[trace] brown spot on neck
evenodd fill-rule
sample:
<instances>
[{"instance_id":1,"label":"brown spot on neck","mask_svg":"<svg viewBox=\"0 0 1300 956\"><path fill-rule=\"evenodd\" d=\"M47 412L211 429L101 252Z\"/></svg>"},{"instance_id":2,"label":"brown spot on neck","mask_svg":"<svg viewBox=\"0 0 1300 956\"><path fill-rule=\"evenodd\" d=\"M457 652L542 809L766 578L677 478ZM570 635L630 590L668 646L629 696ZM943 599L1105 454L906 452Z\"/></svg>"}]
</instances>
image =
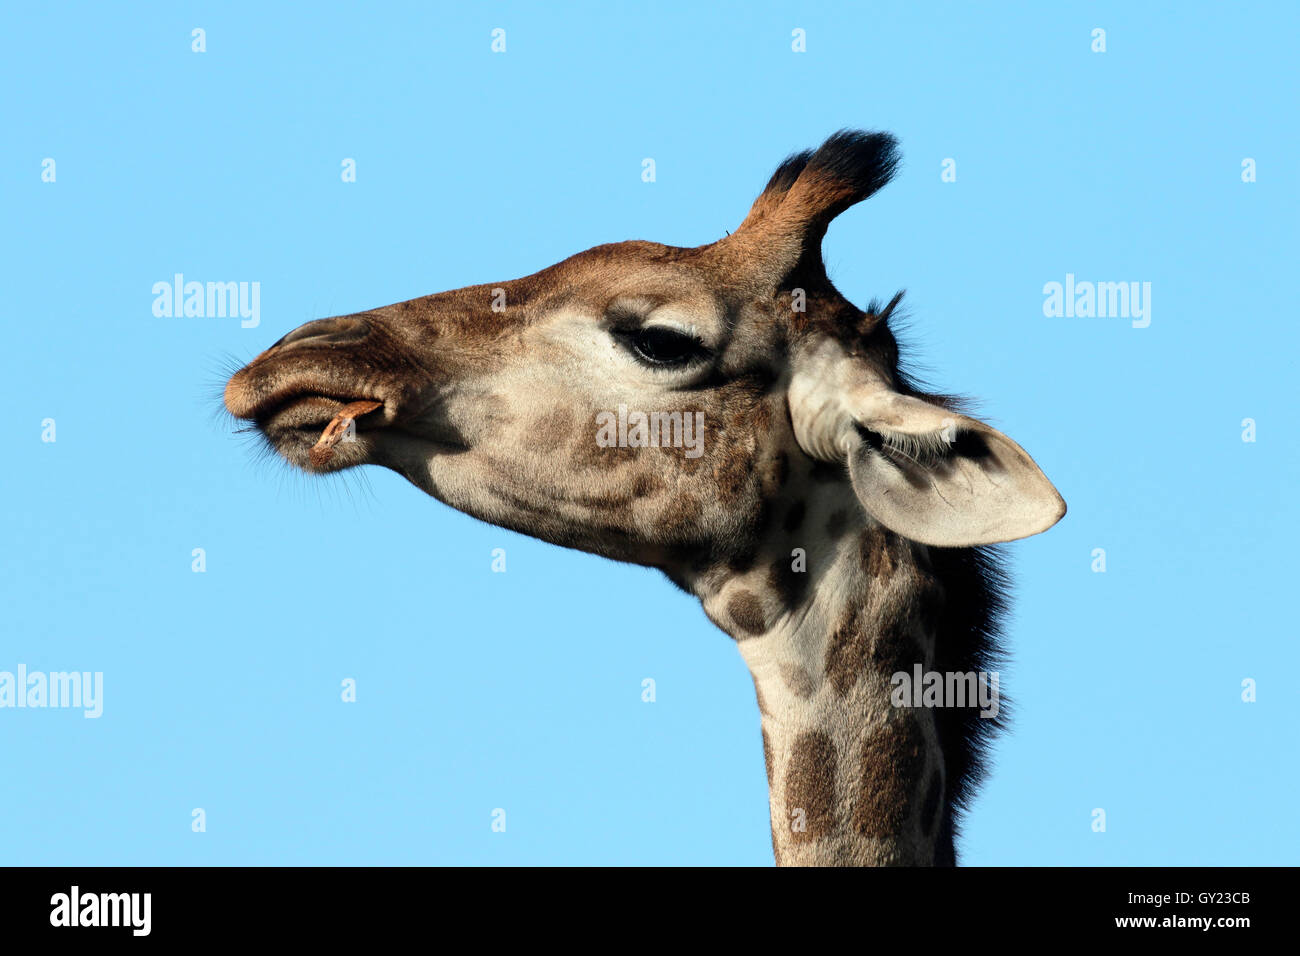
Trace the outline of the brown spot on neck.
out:
<instances>
[{"instance_id":1,"label":"brown spot on neck","mask_svg":"<svg viewBox=\"0 0 1300 956\"><path fill-rule=\"evenodd\" d=\"M632 491L633 498L643 498L661 489L663 485L662 481L652 473L644 472L637 475L633 482Z\"/></svg>"},{"instance_id":2,"label":"brown spot on neck","mask_svg":"<svg viewBox=\"0 0 1300 956\"><path fill-rule=\"evenodd\" d=\"M872 525L864 531L859 540L859 550L861 563L866 574L871 580L884 580L893 576L901 564L904 542L894 533L877 525Z\"/></svg>"},{"instance_id":3,"label":"brown spot on neck","mask_svg":"<svg viewBox=\"0 0 1300 956\"><path fill-rule=\"evenodd\" d=\"M912 813L914 798L913 787L925 764L924 739L920 728L914 719L900 719L887 724L863 743L857 794L852 813L852 825L860 835L876 838L898 837L903 834Z\"/></svg>"},{"instance_id":4,"label":"brown spot on neck","mask_svg":"<svg viewBox=\"0 0 1300 956\"><path fill-rule=\"evenodd\" d=\"M739 639L749 636L760 636L768 631L769 626L762 602L755 594L746 590L741 590L730 598L727 605L727 612L732 622L744 633Z\"/></svg>"},{"instance_id":5,"label":"brown spot on neck","mask_svg":"<svg viewBox=\"0 0 1300 956\"><path fill-rule=\"evenodd\" d=\"M785 802L787 817L783 825L791 828L790 835L795 843L809 842L830 835L835 828L834 806L837 757L835 746L828 735L819 731L811 731L800 735L794 742L785 778ZM793 829L800 819L797 810L802 810L803 830Z\"/></svg>"},{"instance_id":6,"label":"brown spot on neck","mask_svg":"<svg viewBox=\"0 0 1300 956\"><path fill-rule=\"evenodd\" d=\"M840 696L844 696L852 689L862 671L869 645L869 637L866 633L863 608L853 605L845 611L828 640L824 665L825 675Z\"/></svg>"},{"instance_id":7,"label":"brown spot on neck","mask_svg":"<svg viewBox=\"0 0 1300 956\"><path fill-rule=\"evenodd\" d=\"M703 516L704 511L702 503L699 498L691 494L682 494L668 500L657 516L659 522L664 533L670 536L679 536L698 526Z\"/></svg>"},{"instance_id":8,"label":"brown spot on neck","mask_svg":"<svg viewBox=\"0 0 1300 956\"><path fill-rule=\"evenodd\" d=\"M813 679L806 669L801 666L784 661L780 666L782 679L789 690L797 696L804 699L808 699L815 693L816 687Z\"/></svg>"},{"instance_id":9,"label":"brown spot on neck","mask_svg":"<svg viewBox=\"0 0 1300 956\"><path fill-rule=\"evenodd\" d=\"M897 616L892 616L880 623L871 640L869 657L860 663L864 667L869 663L879 674L890 675L902 671L910 672L914 664L926 664L923 650L913 636L910 623Z\"/></svg>"}]
</instances>

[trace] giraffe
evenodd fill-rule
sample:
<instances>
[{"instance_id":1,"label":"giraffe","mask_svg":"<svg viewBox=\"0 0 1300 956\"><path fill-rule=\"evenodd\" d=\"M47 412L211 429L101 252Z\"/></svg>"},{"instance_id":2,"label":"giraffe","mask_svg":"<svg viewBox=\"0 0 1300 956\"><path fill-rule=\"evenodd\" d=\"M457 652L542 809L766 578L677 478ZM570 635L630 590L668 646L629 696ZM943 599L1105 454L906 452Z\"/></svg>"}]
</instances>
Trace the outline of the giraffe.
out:
<instances>
[{"instance_id":1,"label":"giraffe","mask_svg":"<svg viewBox=\"0 0 1300 956\"><path fill-rule=\"evenodd\" d=\"M453 290L350 315L311 321L286 335L229 378L224 395L228 412L252 424L283 459L317 475L370 463L390 468L439 501L486 521L562 546L659 570L700 601L707 617L736 642L754 681L769 788L773 853L778 865L956 865L956 824L983 772L985 745L1000 722L967 698L923 706L897 692L900 674L977 674L996 664L1005 584L996 544L1042 532L1062 518L1066 504L1037 465L1013 439L965 413L957 400L923 392L903 373L891 324L902 296L860 310L836 291L823 265L821 244L831 219L884 186L899 163L896 140L887 133L844 130L781 163L734 233L693 249L634 241L596 246L522 279ZM704 425L694 454L681 438L692 420Z\"/></svg>"}]
</instances>

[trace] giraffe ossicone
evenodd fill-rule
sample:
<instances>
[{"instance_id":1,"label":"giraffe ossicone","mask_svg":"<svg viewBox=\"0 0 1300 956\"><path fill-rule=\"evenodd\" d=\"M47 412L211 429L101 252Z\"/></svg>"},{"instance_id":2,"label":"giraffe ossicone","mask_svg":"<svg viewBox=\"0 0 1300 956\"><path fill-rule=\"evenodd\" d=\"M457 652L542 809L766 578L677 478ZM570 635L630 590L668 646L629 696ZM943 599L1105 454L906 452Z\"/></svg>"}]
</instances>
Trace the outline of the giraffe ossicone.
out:
<instances>
[{"instance_id":1,"label":"giraffe ossicone","mask_svg":"<svg viewBox=\"0 0 1300 956\"><path fill-rule=\"evenodd\" d=\"M1027 452L1003 433L961 412L952 400L922 392L902 371L890 322L900 298L859 310L834 288L823 266L821 244L830 220L886 184L898 164L895 140L887 134L843 131L781 163L737 230L709 245L682 249L639 240L598 246L520 280L472 286L301 326L231 377L224 395L230 413L254 423L280 456L308 471L321 474L369 463L391 468L436 499L476 517L553 543L657 569L700 600L706 615L736 641L754 679L770 790L772 841L777 863L792 865L955 864L956 819L982 776L984 748L1003 718L983 719L978 701L912 708L891 702L891 676L900 673L985 674L996 669L1005 581L992 545L1044 531L1064 515L1065 504ZM673 441L598 440L598 431L620 407L672 423L702 422L695 456ZM312 452L346 418L351 438Z\"/></svg>"}]
</instances>

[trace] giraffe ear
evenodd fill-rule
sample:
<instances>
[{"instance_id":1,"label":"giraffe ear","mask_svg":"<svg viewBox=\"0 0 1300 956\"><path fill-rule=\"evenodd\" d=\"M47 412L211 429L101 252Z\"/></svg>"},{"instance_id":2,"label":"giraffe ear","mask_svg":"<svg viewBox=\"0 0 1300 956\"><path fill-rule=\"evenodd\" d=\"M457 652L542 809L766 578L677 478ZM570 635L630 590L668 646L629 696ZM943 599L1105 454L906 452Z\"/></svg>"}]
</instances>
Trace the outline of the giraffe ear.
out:
<instances>
[{"instance_id":1,"label":"giraffe ear","mask_svg":"<svg viewBox=\"0 0 1300 956\"><path fill-rule=\"evenodd\" d=\"M947 547L966 547L1020 539L1049 529L1066 513L1066 503L1031 457L1012 439L986 424L913 397L882 389L863 390L852 396L847 404L856 426L844 442L853 489L866 511L892 531L925 544Z\"/></svg>"}]
</instances>

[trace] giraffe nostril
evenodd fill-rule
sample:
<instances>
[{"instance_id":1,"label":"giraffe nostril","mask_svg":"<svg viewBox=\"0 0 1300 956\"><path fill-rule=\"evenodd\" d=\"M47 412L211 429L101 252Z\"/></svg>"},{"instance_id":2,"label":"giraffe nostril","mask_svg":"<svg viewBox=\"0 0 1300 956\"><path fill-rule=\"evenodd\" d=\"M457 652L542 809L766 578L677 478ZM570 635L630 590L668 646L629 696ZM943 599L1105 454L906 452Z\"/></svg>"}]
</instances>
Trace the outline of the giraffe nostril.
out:
<instances>
[{"instance_id":1,"label":"giraffe nostril","mask_svg":"<svg viewBox=\"0 0 1300 956\"><path fill-rule=\"evenodd\" d=\"M337 317L311 321L290 332L271 346L272 349L309 341L313 344L338 344L360 340L368 334L369 327L365 320L355 317Z\"/></svg>"}]
</instances>

